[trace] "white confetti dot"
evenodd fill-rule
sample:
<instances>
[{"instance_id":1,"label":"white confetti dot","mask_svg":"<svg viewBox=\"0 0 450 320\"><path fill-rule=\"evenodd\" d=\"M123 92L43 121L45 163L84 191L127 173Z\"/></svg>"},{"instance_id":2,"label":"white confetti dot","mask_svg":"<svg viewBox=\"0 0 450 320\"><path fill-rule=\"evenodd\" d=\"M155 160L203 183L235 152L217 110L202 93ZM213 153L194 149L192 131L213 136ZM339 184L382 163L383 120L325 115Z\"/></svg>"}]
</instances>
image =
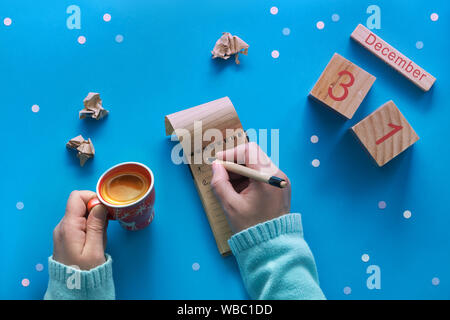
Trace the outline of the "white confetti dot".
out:
<instances>
[{"instance_id":1,"label":"white confetti dot","mask_svg":"<svg viewBox=\"0 0 450 320\"><path fill-rule=\"evenodd\" d=\"M271 53L271 56L275 59L277 59L279 56L279 51L275 50L274 49Z\"/></svg>"},{"instance_id":2,"label":"white confetti dot","mask_svg":"<svg viewBox=\"0 0 450 320\"><path fill-rule=\"evenodd\" d=\"M111 20L111 15L107 13L106 12L103 16L103 20L106 22L112 21Z\"/></svg>"},{"instance_id":3,"label":"white confetti dot","mask_svg":"<svg viewBox=\"0 0 450 320\"><path fill-rule=\"evenodd\" d=\"M317 29L321 30L324 29L325 24L324 23L323 21L318 21L316 24Z\"/></svg>"},{"instance_id":4,"label":"white confetti dot","mask_svg":"<svg viewBox=\"0 0 450 320\"><path fill-rule=\"evenodd\" d=\"M28 287L30 283L29 279L25 278L23 279L22 279L21 283L23 287Z\"/></svg>"},{"instance_id":5,"label":"white confetti dot","mask_svg":"<svg viewBox=\"0 0 450 320\"><path fill-rule=\"evenodd\" d=\"M4 20L4 22L3 20L5 26L10 26L12 23L12 19L8 17L7 16Z\"/></svg>"},{"instance_id":6,"label":"white confetti dot","mask_svg":"<svg viewBox=\"0 0 450 320\"><path fill-rule=\"evenodd\" d=\"M288 36L290 34L291 30L289 28L285 27L282 31L283 35Z\"/></svg>"},{"instance_id":7,"label":"white confetti dot","mask_svg":"<svg viewBox=\"0 0 450 320\"><path fill-rule=\"evenodd\" d=\"M312 135L310 139L311 143L315 144L316 143L319 141L319 137L316 135Z\"/></svg>"},{"instance_id":8,"label":"white confetti dot","mask_svg":"<svg viewBox=\"0 0 450 320\"><path fill-rule=\"evenodd\" d=\"M350 287L346 286L347 287L344 287L343 291L345 295L347 295L351 294L351 290L352 291Z\"/></svg>"},{"instance_id":9,"label":"white confetti dot","mask_svg":"<svg viewBox=\"0 0 450 320\"><path fill-rule=\"evenodd\" d=\"M405 210L403 213L404 218L407 219L411 218L412 214L410 210Z\"/></svg>"},{"instance_id":10,"label":"white confetti dot","mask_svg":"<svg viewBox=\"0 0 450 320\"><path fill-rule=\"evenodd\" d=\"M119 43L123 42L124 38L123 35L119 34L117 36L116 34L115 41Z\"/></svg>"},{"instance_id":11,"label":"white confetti dot","mask_svg":"<svg viewBox=\"0 0 450 320\"><path fill-rule=\"evenodd\" d=\"M32 112L36 113L39 112L40 108L39 105L35 105L37 104L33 105L31 109L32 111Z\"/></svg>"},{"instance_id":12,"label":"white confetti dot","mask_svg":"<svg viewBox=\"0 0 450 320\"><path fill-rule=\"evenodd\" d=\"M199 263L194 263L192 264L192 268L194 271L198 271L200 268L200 267Z\"/></svg>"},{"instance_id":13,"label":"white confetti dot","mask_svg":"<svg viewBox=\"0 0 450 320\"><path fill-rule=\"evenodd\" d=\"M438 277L434 277L432 280L432 284L435 286L439 285L440 283L440 279Z\"/></svg>"},{"instance_id":14,"label":"white confetti dot","mask_svg":"<svg viewBox=\"0 0 450 320\"><path fill-rule=\"evenodd\" d=\"M424 45L422 41L417 41L416 44L416 48L420 50L421 49L425 46Z\"/></svg>"},{"instance_id":15,"label":"white confetti dot","mask_svg":"<svg viewBox=\"0 0 450 320\"><path fill-rule=\"evenodd\" d=\"M83 36L79 36L77 40L79 44L85 44L86 40L87 39Z\"/></svg>"},{"instance_id":16,"label":"white confetti dot","mask_svg":"<svg viewBox=\"0 0 450 320\"><path fill-rule=\"evenodd\" d=\"M43 271L44 267L43 264L39 263L37 265L36 263L35 269L39 272Z\"/></svg>"},{"instance_id":17,"label":"white confetti dot","mask_svg":"<svg viewBox=\"0 0 450 320\"><path fill-rule=\"evenodd\" d=\"M364 254L361 256L361 260L364 262L368 262L370 258L368 254Z\"/></svg>"},{"instance_id":18,"label":"white confetti dot","mask_svg":"<svg viewBox=\"0 0 450 320\"><path fill-rule=\"evenodd\" d=\"M384 209L388 206L387 205L385 201L379 201L378 204L378 208L380 209Z\"/></svg>"},{"instance_id":19,"label":"white confetti dot","mask_svg":"<svg viewBox=\"0 0 450 320\"><path fill-rule=\"evenodd\" d=\"M272 15L276 15L278 12L278 8L275 6L274 6L270 8L270 12Z\"/></svg>"},{"instance_id":20,"label":"white confetti dot","mask_svg":"<svg viewBox=\"0 0 450 320\"><path fill-rule=\"evenodd\" d=\"M24 207L24 203L22 202L18 202L16 203L16 207L18 210L22 210Z\"/></svg>"},{"instance_id":21,"label":"white confetti dot","mask_svg":"<svg viewBox=\"0 0 450 320\"><path fill-rule=\"evenodd\" d=\"M331 16L333 22L338 22L340 20L340 16L337 14L333 14L332 17Z\"/></svg>"},{"instance_id":22,"label":"white confetti dot","mask_svg":"<svg viewBox=\"0 0 450 320\"><path fill-rule=\"evenodd\" d=\"M319 167L320 165L320 161L318 159L314 159L312 162L312 166L315 167Z\"/></svg>"},{"instance_id":23,"label":"white confetti dot","mask_svg":"<svg viewBox=\"0 0 450 320\"><path fill-rule=\"evenodd\" d=\"M430 15L430 19L433 21L437 21L439 19L439 15L437 13L433 13Z\"/></svg>"}]
</instances>

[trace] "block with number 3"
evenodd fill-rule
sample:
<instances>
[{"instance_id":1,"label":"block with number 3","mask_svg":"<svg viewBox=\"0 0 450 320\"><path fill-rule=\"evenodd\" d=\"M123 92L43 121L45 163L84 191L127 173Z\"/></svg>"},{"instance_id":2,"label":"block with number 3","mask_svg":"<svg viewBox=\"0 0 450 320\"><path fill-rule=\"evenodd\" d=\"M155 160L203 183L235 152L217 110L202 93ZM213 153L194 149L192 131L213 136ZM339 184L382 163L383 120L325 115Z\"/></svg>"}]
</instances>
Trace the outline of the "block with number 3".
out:
<instances>
[{"instance_id":1,"label":"block with number 3","mask_svg":"<svg viewBox=\"0 0 450 320\"><path fill-rule=\"evenodd\" d=\"M335 53L311 91L310 94L313 97L344 116L348 119L351 119L368 92L376 79L375 77L361 68L336 53Z\"/></svg>"},{"instance_id":2,"label":"block with number 3","mask_svg":"<svg viewBox=\"0 0 450 320\"><path fill-rule=\"evenodd\" d=\"M375 160L380 167L385 164L419 140L419 137L393 102L389 101L354 126L350 129L354 132L365 148Z\"/></svg>"}]
</instances>

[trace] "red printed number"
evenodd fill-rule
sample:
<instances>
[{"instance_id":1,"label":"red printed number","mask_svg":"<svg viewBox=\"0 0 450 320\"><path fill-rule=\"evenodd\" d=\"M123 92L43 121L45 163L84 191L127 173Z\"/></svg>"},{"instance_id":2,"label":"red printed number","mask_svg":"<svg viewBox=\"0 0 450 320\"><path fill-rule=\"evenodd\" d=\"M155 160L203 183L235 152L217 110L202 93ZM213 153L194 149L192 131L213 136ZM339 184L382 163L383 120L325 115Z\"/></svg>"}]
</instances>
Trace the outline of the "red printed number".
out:
<instances>
[{"instance_id":1,"label":"red printed number","mask_svg":"<svg viewBox=\"0 0 450 320\"><path fill-rule=\"evenodd\" d=\"M350 81L348 83L344 83L338 84L345 89L342 95L338 97L334 96L332 90L333 92L333 86L331 85L329 86L328 91L329 96L334 100L339 101L343 101L348 95L348 88L351 87L354 83L354 78L353 74L346 70L345 70L338 72L338 76L347 75L350 77Z\"/></svg>"},{"instance_id":2,"label":"red printed number","mask_svg":"<svg viewBox=\"0 0 450 320\"><path fill-rule=\"evenodd\" d=\"M378 140L376 141L376 145L378 145L382 143L390 137L392 136L403 128L403 127L399 125L395 125L391 123L390 123L387 125L393 129L387 134Z\"/></svg>"}]
</instances>

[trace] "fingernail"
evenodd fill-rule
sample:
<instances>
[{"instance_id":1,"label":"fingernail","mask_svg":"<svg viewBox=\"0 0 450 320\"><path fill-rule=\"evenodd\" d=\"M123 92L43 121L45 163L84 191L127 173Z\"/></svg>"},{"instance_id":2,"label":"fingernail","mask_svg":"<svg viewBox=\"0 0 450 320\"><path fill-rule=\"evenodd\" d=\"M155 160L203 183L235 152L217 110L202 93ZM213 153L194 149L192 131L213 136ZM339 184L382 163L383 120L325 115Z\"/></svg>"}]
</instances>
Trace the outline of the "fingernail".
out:
<instances>
[{"instance_id":1,"label":"fingernail","mask_svg":"<svg viewBox=\"0 0 450 320\"><path fill-rule=\"evenodd\" d=\"M212 172L214 175L214 173L216 169L217 163L214 161L212 164Z\"/></svg>"},{"instance_id":2,"label":"fingernail","mask_svg":"<svg viewBox=\"0 0 450 320\"><path fill-rule=\"evenodd\" d=\"M106 207L103 205L97 205L90 211L93 212L94 216L105 221L107 220L107 216L108 212Z\"/></svg>"}]
</instances>

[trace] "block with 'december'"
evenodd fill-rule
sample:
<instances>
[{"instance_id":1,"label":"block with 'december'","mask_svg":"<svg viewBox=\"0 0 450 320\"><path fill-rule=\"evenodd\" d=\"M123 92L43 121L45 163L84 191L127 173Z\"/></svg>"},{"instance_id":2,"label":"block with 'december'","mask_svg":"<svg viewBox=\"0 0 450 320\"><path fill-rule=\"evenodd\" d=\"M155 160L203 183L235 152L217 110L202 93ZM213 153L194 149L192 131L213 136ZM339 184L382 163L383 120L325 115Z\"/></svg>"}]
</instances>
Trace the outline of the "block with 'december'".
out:
<instances>
[{"instance_id":1,"label":"block with 'december'","mask_svg":"<svg viewBox=\"0 0 450 320\"><path fill-rule=\"evenodd\" d=\"M313 97L344 116L348 119L351 119L368 92L376 79L375 77L361 68L336 53L335 53L311 91L310 94Z\"/></svg>"},{"instance_id":2,"label":"block with 'december'","mask_svg":"<svg viewBox=\"0 0 450 320\"><path fill-rule=\"evenodd\" d=\"M380 167L385 164L419 140L419 137L394 103L389 101L351 128L352 130L369 153Z\"/></svg>"}]
</instances>

